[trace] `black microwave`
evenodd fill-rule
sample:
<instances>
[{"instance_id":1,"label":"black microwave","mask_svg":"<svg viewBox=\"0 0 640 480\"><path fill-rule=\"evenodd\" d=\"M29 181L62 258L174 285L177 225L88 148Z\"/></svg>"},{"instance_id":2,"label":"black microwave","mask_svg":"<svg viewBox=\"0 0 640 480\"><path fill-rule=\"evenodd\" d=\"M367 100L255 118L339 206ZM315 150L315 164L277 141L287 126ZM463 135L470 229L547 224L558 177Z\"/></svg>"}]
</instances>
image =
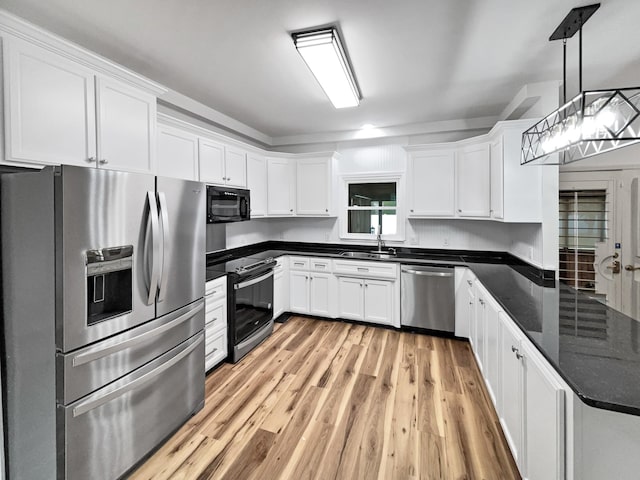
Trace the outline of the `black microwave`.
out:
<instances>
[{"instance_id":1,"label":"black microwave","mask_svg":"<svg viewBox=\"0 0 640 480\"><path fill-rule=\"evenodd\" d=\"M245 189L235 189L219 186L207 185L207 223L224 223L250 220L250 191Z\"/></svg>"}]
</instances>

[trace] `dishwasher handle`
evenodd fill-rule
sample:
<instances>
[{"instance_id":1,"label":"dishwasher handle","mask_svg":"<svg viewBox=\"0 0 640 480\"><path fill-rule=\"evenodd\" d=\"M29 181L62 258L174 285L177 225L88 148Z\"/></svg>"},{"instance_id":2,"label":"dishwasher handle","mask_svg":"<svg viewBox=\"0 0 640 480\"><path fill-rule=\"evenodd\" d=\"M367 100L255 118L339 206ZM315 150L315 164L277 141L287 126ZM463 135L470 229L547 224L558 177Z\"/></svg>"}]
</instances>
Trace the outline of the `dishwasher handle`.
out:
<instances>
[{"instance_id":1,"label":"dishwasher handle","mask_svg":"<svg viewBox=\"0 0 640 480\"><path fill-rule=\"evenodd\" d=\"M414 275L424 276L441 277L449 277L453 276L453 272L432 271L428 270L419 270L406 267L402 267L401 270L402 273L408 273Z\"/></svg>"}]
</instances>

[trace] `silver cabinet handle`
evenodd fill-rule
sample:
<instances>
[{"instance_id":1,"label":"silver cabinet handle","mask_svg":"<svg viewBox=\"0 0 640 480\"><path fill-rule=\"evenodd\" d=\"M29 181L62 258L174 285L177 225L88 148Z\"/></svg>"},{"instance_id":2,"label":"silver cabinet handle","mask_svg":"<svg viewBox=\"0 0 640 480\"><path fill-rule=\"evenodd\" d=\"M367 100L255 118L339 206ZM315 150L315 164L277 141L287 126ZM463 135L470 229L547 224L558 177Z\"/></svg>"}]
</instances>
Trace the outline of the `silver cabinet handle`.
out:
<instances>
[{"instance_id":1,"label":"silver cabinet handle","mask_svg":"<svg viewBox=\"0 0 640 480\"><path fill-rule=\"evenodd\" d=\"M467 280L468 285L471 286L472 285L472 281L471 280Z\"/></svg>"},{"instance_id":2,"label":"silver cabinet handle","mask_svg":"<svg viewBox=\"0 0 640 480\"><path fill-rule=\"evenodd\" d=\"M102 164L107 164L108 162L109 161L105 158L103 158L99 160L99 163Z\"/></svg>"},{"instance_id":3,"label":"silver cabinet handle","mask_svg":"<svg viewBox=\"0 0 640 480\"><path fill-rule=\"evenodd\" d=\"M357 271L362 272L369 272L369 268L361 267L357 267Z\"/></svg>"},{"instance_id":4,"label":"silver cabinet handle","mask_svg":"<svg viewBox=\"0 0 640 480\"><path fill-rule=\"evenodd\" d=\"M290 209L290 212L293 212L293 209Z\"/></svg>"},{"instance_id":5,"label":"silver cabinet handle","mask_svg":"<svg viewBox=\"0 0 640 480\"><path fill-rule=\"evenodd\" d=\"M190 319L204 308L204 304L200 303L197 307L181 315L175 319L163 325L127 340L111 345L104 347L100 347L75 355L72 360L72 365L75 367L88 363L133 346L138 345L185 322Z\"/></svg>"},{"instance_id":6,"label":"silver cabinet handle","mask_svg":"<svg viewBox=\"0 0 640 480\"><path fill-rule=\"evenodd\" d=\"M460 213L463 211L460 209L458 209L458 212Z\"/></svg>"},{"instance_id":7,"label":"silver cabinet handle","mask_svg":"<svg viewBox=\"0 0 640 480\"><path fill-rule=\"evenodd\" d=\"M479 303L484 306L485 305L485 301L483 299L479 299Z\"/></svg>"},{"instance_id":8,"label":"silver cabinet handle","mask_svg":"<svg viewBox=\"0 0 640 480\"><path fill-rule=\"evenodd\" d=\"M512 345L511 350L512 348L512 352L514 352L518 360L524 358L524 355L519 353L519 349Z\"/></svg>"},{"instance_id":9,"label":"silver cabinet handle","mask_svg":"<svg viewBox=\"0 0 640 480\"><path fill-rule=\"evenodd\" d=\"M162 252L163 250L162 259L162 265L161 276L158 294L158 301L160 302L164 300L166 294L168 275L168 268L165 261L171 248L170 241L170 230L168 212L166 197L164 192L158 192L158 196L162 222L163 243Z\"/></svg>"},{"instance_id":10,"label":"silver cabinet handle","mask_svg":"<svg viewBox=\"0 0 640 480\"><path fill-rule=\"evenodd\" d=\"M414 212L414 209L410 209L410 212Z\"/></svg>"},{"instance_id":11,"label":"silver cabinet handle","mask_svg":"<svg viewBox=\"0 0 640 480\"><path fill-rule=\"evenodd\" d=\"M328 212L328 208L327 209L326 207L325 212Z\"/></svg>"},{"instance_id":12,"label":"silver cabinet handle","mask_svg":"<svg viewBox=\"0 0 640 480\"><path fill-rule=\"evenodd\" d=\"M147 228L145 233L144 246L144 257L145 269L149 275L147 305L151 305L155 302L158 286L158 264L160 257L159 219L156 200L155 196L155 192L147 191L147 199L149 206L149 214ZM151 238L151 252L149 252L149 235ZM149 253L151 253L151 266L149 266Z\"/></svg>"},{"instance_id":13,"label":"silver cabinet handle","mask_svg":"<svg viewBox=\"0 0 640 480\"><path fill-rule=\"evenodd\" d=\"M127 393L147 383L174 365L187 356L199 346L204 340L202 334L197 340L184 350L169 360L153 370L144 374L136 379L97 398L84 401L72 409L73 416L77 417L103 405L114 399Z\"/></svg>"},{"instance_id":14,"label":"silver cabinet handle","mask_svg":"<svg viewBox=\"0 0 640 480\"><path fill-rule=\"evenodd\" d=\"M96 161L96 157L94 156L87 158L87 162L90 163L95 163Z\"/></svg>"},{"instance_id":15,"label":"silver cabinet handle","mask_svg":"<svg viewBox=\"0 0 640 480\"><path fill-rule=\"evenodd\" d=\"M226 180L229 181L232 179L229 177L227 177Z\"/></svg>"}]
</instances>

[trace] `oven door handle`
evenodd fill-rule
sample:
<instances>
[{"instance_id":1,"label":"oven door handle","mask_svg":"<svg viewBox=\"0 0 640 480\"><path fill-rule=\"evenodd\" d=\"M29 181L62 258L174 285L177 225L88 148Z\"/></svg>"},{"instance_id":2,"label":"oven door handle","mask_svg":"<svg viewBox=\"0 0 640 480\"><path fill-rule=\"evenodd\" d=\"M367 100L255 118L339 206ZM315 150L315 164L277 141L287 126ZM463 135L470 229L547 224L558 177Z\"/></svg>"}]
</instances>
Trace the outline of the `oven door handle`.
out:
<instances>
[{"instance_id":1,"label":"oven door handle","mask_svg":"<svg viewBox=\"0 0 640 480\"><path fill-rule=\"evenodd\" d=\"M273 276L274 274L273 270L271 270L267 273L259 277L243 282L234 285L234 290L236 290L244 288L253 285Z\"/></svg>"},{"instance_id":2,"label":"oven door handle","mask_svg":"<svg viewBox=\"0 0 640 480\"><path fill-rule=\"evenodd\" d=\"M114 389L107 393L96 398L89 399L72 408L74 418L84 414L109 402L114 399L123 395L147 383L168 369L193 352L204 340L204 335L200 335L196 341L195 341L185 349L161 365L124 385Z\"/></svg>"}]
</instances>

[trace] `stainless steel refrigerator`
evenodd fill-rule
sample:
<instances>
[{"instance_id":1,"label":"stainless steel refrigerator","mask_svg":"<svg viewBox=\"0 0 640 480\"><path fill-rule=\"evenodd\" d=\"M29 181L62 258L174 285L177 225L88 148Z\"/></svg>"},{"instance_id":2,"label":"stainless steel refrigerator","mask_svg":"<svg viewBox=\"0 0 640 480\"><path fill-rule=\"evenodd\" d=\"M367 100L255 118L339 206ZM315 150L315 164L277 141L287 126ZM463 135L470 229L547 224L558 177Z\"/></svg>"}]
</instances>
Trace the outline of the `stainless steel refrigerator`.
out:
<instances>
[{"instance_id":1,"label":"stainless steel refrigerator","mask_svg":"<svg viewBox=\"0 0 640 480\"><path fill-rule=\"evenodd\" d=\"M127 472L204 405L204 314L206 191L202 183L82 167L46 167L39 172L2 175L0 191L3 299L5 435L8 479L115 479Z\"/></svg>"}]
</instances>

